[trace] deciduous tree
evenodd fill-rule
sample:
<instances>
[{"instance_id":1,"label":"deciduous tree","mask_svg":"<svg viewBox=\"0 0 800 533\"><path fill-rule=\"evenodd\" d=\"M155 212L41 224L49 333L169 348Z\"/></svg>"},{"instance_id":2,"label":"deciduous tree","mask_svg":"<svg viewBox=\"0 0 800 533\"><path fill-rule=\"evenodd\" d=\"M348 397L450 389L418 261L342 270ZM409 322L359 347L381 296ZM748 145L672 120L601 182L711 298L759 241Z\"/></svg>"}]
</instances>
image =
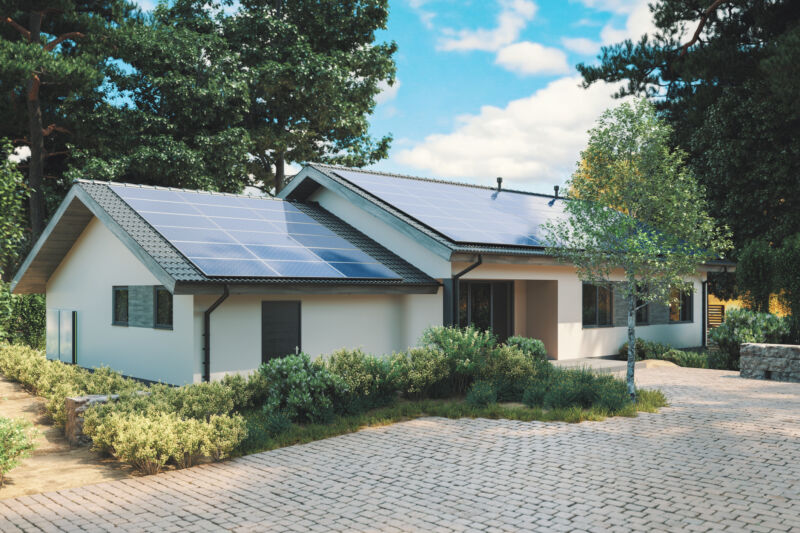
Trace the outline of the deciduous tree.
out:
<instances>
[{"instance_id":1,"label":"deciduous tree","mask_svg":"<svg viewBox=\"0 0 800 533\"><path fill-rule=\"evenodd\" d=\"M549 252L564 262L575 265L580 280L607 285L621 272L621 280L613 286L627 304L628 346L627 382L631 397L635 398L634 376L636 311L640 306L653 302L667 304L675 300L674 289L690 291L699 266L720 256L730 246L726 232L718 227L708 214L704 191L686 165L686 155L682 150L669 148L671 128L657 117L654 107L645 100L640 99L605 112L591 131L588 145L581 155L582 161L568 183L564 218L545 225Z\"/></svg>"}]
</instances>

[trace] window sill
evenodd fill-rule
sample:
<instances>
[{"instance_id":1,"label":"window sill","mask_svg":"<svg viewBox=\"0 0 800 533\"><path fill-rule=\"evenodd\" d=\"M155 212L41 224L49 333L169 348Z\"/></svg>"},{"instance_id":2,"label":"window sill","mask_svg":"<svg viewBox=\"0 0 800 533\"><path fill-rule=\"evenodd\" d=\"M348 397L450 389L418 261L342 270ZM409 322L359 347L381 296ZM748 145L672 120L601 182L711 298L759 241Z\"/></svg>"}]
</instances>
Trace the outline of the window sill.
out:
<instances>
[{"instance_id":1,"label":"window sill","mask_svg":"<svg viewBox=\"0 0 800 533\"><path fill-rule=\"evenodd\" d=\"M609 325L582 325L583 329L598 329L611 328L618 327L612 324L607 324Z\"/></svg>"},{"instance_id":2,"label":"window sill","mask_svg":"<svg viewBox=\"0 0 800 533\"><path fill-rule=\"evenodd\" d=\"M686 320L684 321L669 321L668 324L672 324L676 325L683 324L690 324L694 323L694 320Z\"/></svg>"},{"instance_id":3,"label":"window sill","mask_svg":"<svg viewBox=\"0 0 800 533\"><path fill-rule=\"evenodd\" d=\"M153 329L165 330L169 330L169 331L173 330L173 326L163 325L155 325L154 324Z\"/></svg>"},{"instance_id":4,"label":"window sill","mask_svg":"<svg viewBox=\"0 0 800 533\"><path fill-rule=\"evenodd\" d=\"M112 322L111 324L112 326L129 327L129 323L125 322Z\"/></svg>"}]
</instances>

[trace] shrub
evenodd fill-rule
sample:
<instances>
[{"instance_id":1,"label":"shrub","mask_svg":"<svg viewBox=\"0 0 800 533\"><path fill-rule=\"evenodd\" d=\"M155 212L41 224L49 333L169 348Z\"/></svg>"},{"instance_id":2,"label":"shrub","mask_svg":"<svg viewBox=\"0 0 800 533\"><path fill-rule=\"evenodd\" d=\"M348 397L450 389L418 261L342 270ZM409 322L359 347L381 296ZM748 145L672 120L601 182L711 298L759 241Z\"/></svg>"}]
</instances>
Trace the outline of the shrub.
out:
<instances>
[{"instance_id":1,"label":"shrub","mask_svg":"<svg viewBox=\"0 0 800 533\"><path fill-rule=\"evenodd\" d=\"M544 343L538 339L530 338L519 336L512 336L507 339L505 344L519 349L527 356L536 359L546 360L547 355Z\"/></svg>"},{"instance_id":2,"label":"shrub","mask_svg":"<svg viewBox=\"0 0 800 533\"><path fill-rule=\"evenodd\" d=\"M343 350L335 351L325 362L325 367L333 374L339 377L347 385L348 392L342 400L338 410L347 413L356 413L364 410L389 404L395 399L395 393L397 389L389 361L366 354L359 350Z\"/></svg>"},{"instance_id":3,"label":"shrub","mask_svg":"<svg viewBox=\"0 0 800 533\"><path fill-rule=\"evenodd\" d=\"M449 393L458 395L464 394L471 383L484 367L491 351L497 346L497 340L491 332L480 330L471 325L465 328L436 326L426 329L421 338L422 345L444 355L449 368Z\"/></svg>"},{"instance_id":4,"label":"shrub","mask_svg":"<svg viewBox=\"0 0 800 533\"><path fill-rule=\"evenodd\" d=\"M726 312L724 323L710 331L710 340L716 347L715 353L709 357L709 365L715 368L734 370L739 370L740 347L742 343L782 343L789 333L789 326L786 320L775 315L750 311L742 309L732 309Z\"/></svg>"},{"instance_id":5,"label":"shrub","mask_svg":"<svg viewBox=\"0 0 800 533\"><path fill-rule=\"evenodd\" d=\"M289 416L285 413L280 411L267 414L265 418L263 426L267 433L273 437L289 430L293 425Z\"/></svg>"},{"instance_id":6,"label":"shrub","mask_svg":"<svg viewBox=\"0 0 800 533\"><path fill-rule=\"evenodd\" d=\"M265 412L284 411L294 422L326 422L334 416L334 401L343 398L348 392L346 384L339 378L326 369L323 363L312 363L307 354L301 353L271 360L261 365L259 371L269 384L267 395L263 408Z\"/></svg>"},{"instance_id":7,"label":"shrub","mask_svg":"<svg viewBox=\"0 0 800 533\"><path fill-rule=\"evenodd\" d=\"M466 396L465 402L469 405L475 407L484 407L497 402L497 391L494 384L489 381L476 381L471 386Z\"/></svg>"},{"instance_id":8,"label":"shrub","mask_svg":"<svg viewBox=\"0 0 800 533\"><path fill-rule=\"evenodd\" d=\"M622 410L632 402L625 382L610 375L597 375L592 386L597 390L597 398L593 403L594 406L604 409L610 413L614 413Z\"/></svg>"},{"instance_id":9,"label":"shrub","mask_svg":"<svg viewBox=\"0 0 800 533\"><path fill-rule=\"evenodd\" d=\"M405 396L412 399L418 399L430 397L435 394L443 396L450 392L449 387L449 364L445 356L440 350L425 348L413 348L404 353L394 354L390 362L391 372L399 387Z\"/></svg>"},{"instance_id":10,"label":"shrub","mask_svg":"<svg viewBox=\"0 0 800 533\"><path fill-rule=\"evenodd\" d=\"M657 358L672 362L681 367L700 368L708 368L708 357L706 354L672 349L663 354Z\"/></svg>"},{"instance_id":11,"label":"shrub","mask_svg":"<svg viewBox=\"0 0 800 533\"><path fill-rule=\"evenodd\" d=\"M531 381L524 392L522 399L523 404L529 407L540 407L544 405L544 399L548 391L548 382L543 380Z\"/></svg>"},{"instance_id":12,"label":"shrub","mask_svg":"<svg viewBox=\"0 0 800 533\"><path fill-rule=\"evenodd\" d=\"M610 375L603 374L599 375L588 369L559 369L553 373L544 393L541 402L544 406L552 409L571 408L575 407L584 408L598 407L614 413L620 410L630 403L630 399L625 382ZM538 400L535 396L542 393L540 389L531 392L529 401Z\"/></svg>"},{"instance_id":13,"label":"shrub","mask_svg":"<svg viewBox=\"0 0 800 533\"><path fill-rule=\"evenodd\" d=\"M155 474L161 471L166 463L172 458L179 454L179 445L176 427L181 421L175 414L161 413L149 416L135 413L126 414L112 413L105 421L112 429L110 444L115 456L133 466L138 470L146 474Z\"/></svg>"},{"instance_id":14,"label":"shrub","mask_svg":"<svg viewBox=\"0 0 800 533\"><path fill-rule=\"evenodd\" d=\"M45 297L39 294L31 295L15 295L10 293L10 284L0 281L0 342L7 342L11 344L23 344L34 349L43 349L45 345Z\"/></svg>"},{"instance_id":15,"label":"shrub","mask_svg":"<svg viewBox=\"0 0 800 533\"><path fill-rule=\"evenodd\" d=\"M247 436L245 421L241 415L225 416L212 415L210 419L206 424L208 433L201 447L203 454L211 457L217 461L227 458Z\"/></svg>"},{"instance_id":16,"label":"shrub","mask_svg":"<svg viewBox=\"0 0 800 533\"><path fill-rule=\"evenodd\" d=\"M670 350L672 348L668 344L660 343L639 338L636 338L635 344L636 360L639 361L649 359L659 359L661 355ZM627 361L628 355L628 342L626 342L619 348L617 360Z\"/></svg>"},{"instance_id":17,"label":"shrub","mask_svg":"<svg viewBox=\"0 0 800 533\"><path fill-rule=\"evenodd\" d=\"M33 430L30 423L24 420L20 419L13 420L8 418L0 417L0 487L2 487L5 479L5 475L13 468L18 465L19 461L29 456L35 446L34 440L35 436L35 430Z\"/></svg>"},{"instance_id":18,"label":"shrub","mask_svg":"<svg viewBox=\"0 0 800 533\"><path fill-rule=\"evenodd\" d=\"M150 393L154 396L153 401L159 401L158 395L164 395L164 401L171 405L173 411L181 417L208 420L214 415L230 414L234 408L234 394L232 389L219 382L209 382L187 385L180 387L162 387Z\"/></svg>"},{"instance_id":19,"label":"shrub","mask_svg":"<svg viewBox=\"0 0 800 533\"><path fill-rule=\"evenodd\" d=\"M525 389L530 381L549 371L548 367L553 367L550 363L542 359L536 359L526 354L515 346L502 345L491 350L480 373L480 378L492 382L497 390L498 399L502 401L520 401Z\"/></svg>"}]
</instances>

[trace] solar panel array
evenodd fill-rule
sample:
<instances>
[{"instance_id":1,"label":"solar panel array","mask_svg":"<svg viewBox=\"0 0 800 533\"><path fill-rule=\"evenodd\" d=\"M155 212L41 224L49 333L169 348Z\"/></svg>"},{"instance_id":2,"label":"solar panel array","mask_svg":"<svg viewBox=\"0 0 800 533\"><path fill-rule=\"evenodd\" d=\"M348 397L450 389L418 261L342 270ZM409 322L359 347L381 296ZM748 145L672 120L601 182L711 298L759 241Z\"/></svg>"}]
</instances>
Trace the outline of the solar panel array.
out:
<instances>
[{"instance_id":1,"label":"solar panel array","mask_svg":"<svg viewBox=\"0 0 800 533\"><path fill-rule=\"evenodd\" d=\"M400 279L399 275L289 203L281 200L185 191L123 186L111 184L111 188L129 205L208 277L326 278L377 279Z\"/></svg>"},{"instance_id":2,"label":"solar panel array","mask_svg":"<svg viewBox=\"0 0 800 533\"><path fill-rule=\"evenodd\" d=\"M458 243L522 246L544 246L544 237L541 226L544 222L565 216L563 201L551 202L552 198L508 191L503 191L407 178L336 169L335 174L382 200L441 234Z\"/></svg>"}]
</instances>

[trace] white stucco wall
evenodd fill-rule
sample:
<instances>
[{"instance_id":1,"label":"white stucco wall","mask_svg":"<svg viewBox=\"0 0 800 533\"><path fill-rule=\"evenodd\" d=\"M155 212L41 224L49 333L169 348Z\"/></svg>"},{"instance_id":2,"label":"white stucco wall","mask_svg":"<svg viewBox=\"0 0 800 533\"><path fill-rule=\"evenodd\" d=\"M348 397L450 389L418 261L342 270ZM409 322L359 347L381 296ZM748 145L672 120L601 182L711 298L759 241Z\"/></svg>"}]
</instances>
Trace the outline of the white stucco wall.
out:
<instances>
[{"instance_id":1,"label":"white stucco wall","mask_svg":"<svg viewBox=\"0 0 800 533\"><path fill-rule=\"evenodd\" d=\"M620 327L584 328L582 324L582 284L573 267L564 266L499 264L485 263L468 273L463 279L480 280L552 280L557 282L558 294L556 314L557 318L557 359L569 359L610 355L616 353L627 337L627 328ZM695 293L693 299L694 321L689 323L637 326L637 335L645 339L668 343L675 347L693 347L702 344L702 314L701 277L694 279ZM524 291L520 288L515 290L515 298L523 296L529 300L536 293L529 284ZM526 310L526 323L536 316L530 304ZM467 263L454 263L452 269L456 272L466 267ZM521 334L523 329L520 322L516 320L516 331ZM515 309L520 303L515 300Z\"/></svg>"},{"instance_id":2,"label":"white stucco wall","mask_svg":"<svg viewBox=\"0 0 800 533\"><path fill-rule=\"evenodd\" d=\"M169 330L112 325L112 287L116 285L161 285L158 281L111 231L94 217L49 280L46 293L48 309L77 310L77 361L80 366L89 367L108 366L129 376L178 384L194 381L192 343L194 328L192 321L192 296L175 296L173 302L173 329Z\"/></svg>"},{"instance_id":3,"label":"white stucco wall","mask_svg":"<svg viewBox=\"0 0 800 533\"><path fill-rule=\"evenodd\" d=\"M342 348L360 348L370 354L381 355L403 350L414 345L424 329L430 325L442 322L442 294L418 295L384 295L338 294L328 295L232 295L211 314L211 378L217 379L230 372L247 373L261 365L261 301L299 300L301 304L301 349L313 357L318 357ZM196 372L200 372L202 357L202 327L203 313L217 297L196 295L194 312L195 334L194 344Z\"/></svg>"},{"instance_id":4,"label":"white stucco wall","mask_svg":"<svg viewBox=\"0 0 800 533\"><path fill-rule=\"evenodd\" d=\"M450 262L403 233L393 228L388 224L361 209L357 208L346 199L331 190L321 188L311 196L310 200L317 202L324 208L385 247L399 255L404 259L435 279L449 278L451 273Z\"/></svg>"}]
</instances>

